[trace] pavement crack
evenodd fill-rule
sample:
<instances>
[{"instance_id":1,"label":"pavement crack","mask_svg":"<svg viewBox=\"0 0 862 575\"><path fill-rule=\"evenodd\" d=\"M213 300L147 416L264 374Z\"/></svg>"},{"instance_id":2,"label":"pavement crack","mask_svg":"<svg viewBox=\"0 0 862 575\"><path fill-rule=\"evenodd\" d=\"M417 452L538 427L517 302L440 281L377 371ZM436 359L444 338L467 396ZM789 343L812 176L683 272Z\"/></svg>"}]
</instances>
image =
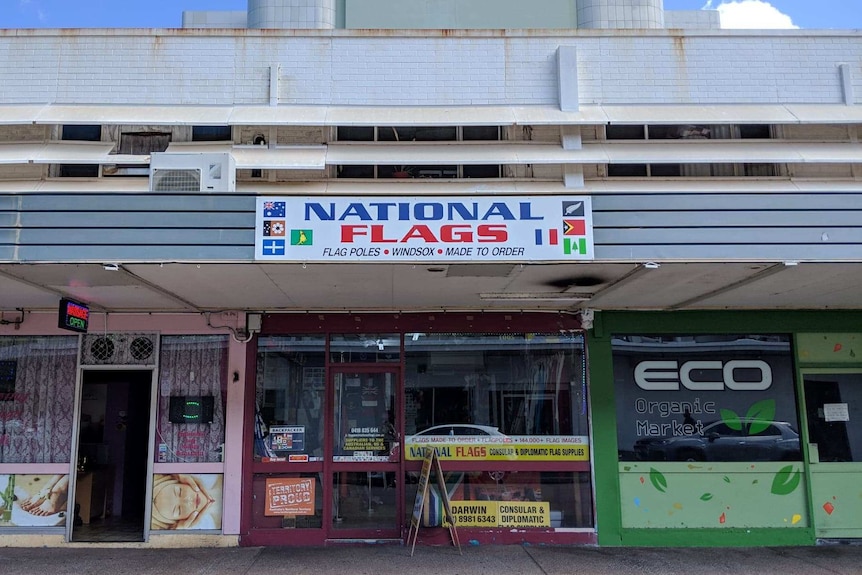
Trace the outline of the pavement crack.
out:
<instances>
[{"instance_id":1,"label":"pavement crack","mask_svg":"<svg viewBox=\"0 0 862 575\"><path fill-rule=\"evenodd\" d=\"M530 551L530 549L526 546L521 546L524 551L530 558L533 562L544 575L548 575L548 573L542 566L535 557Z\"/></svg>"}]
</instances>

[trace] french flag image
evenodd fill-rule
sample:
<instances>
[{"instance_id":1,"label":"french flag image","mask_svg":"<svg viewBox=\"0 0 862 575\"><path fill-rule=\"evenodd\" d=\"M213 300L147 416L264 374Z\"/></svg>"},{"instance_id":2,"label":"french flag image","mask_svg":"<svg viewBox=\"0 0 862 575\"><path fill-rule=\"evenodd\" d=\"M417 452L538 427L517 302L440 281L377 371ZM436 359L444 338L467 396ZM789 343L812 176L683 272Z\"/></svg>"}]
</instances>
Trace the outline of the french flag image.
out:
<instances>
[{"instance_id":1,"label":"french flag image","mask_svg":"<svg viewBox=\"0 0 862 575\"><path fill-rule=\"evenodd\" d=\"M536 245L559 245L559 230L555 228L551 229L535 229L535 241Z\"/></svg>"}]
</instances>

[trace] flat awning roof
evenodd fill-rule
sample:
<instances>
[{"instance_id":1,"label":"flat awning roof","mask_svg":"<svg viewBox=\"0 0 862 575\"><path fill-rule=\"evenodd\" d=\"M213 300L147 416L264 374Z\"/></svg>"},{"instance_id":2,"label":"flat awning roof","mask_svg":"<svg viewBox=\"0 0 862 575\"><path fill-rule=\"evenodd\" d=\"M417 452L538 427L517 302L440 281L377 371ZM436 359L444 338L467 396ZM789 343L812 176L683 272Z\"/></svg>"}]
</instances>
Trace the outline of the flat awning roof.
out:
<instances>
[{"instance_id":1,"label":"flat awning roof","mask_svg":"<svg viewBox=\"0 0 862 575\"><path fill-rule=\"evenodd\" d=\"M653 140L638 142L586 142L581 149L564 149L560 145L531 143L491 142L476 144L459 142L447 143L332 143L327 146L326 163L332 165L426 165L460 164L465 165L490 164L609 164L672 163L849 163L862 162L862 144L802 143L778 141L700 140Z\"/></svg>"},{"instance_id":2,"label":"flat awning roof","mask_svg":"<svg viewBox=\"0 0 862 575\"><path fill-rule=\"evenodd\" d=\"M565 149L558 144L497 142L472 143L458 142L418 143L332 143L328 145L263 147L222 143L171 143L166 151L174 153L232 153L239 169L323 170L327 165L403 165L562 164L620 164L665 163L691 164L716 163L862 163L862 143L805 143L775 140L746 141L734 140L650 140L652 141L586 142L581 149ZM54 141L45 143L0 143L0 164L42 163L89 164L150 164L150 155L120 155L111 153L114 146L112 142L81 142Z\"/></svg>"},{"instance_id":3,"label":"flat awning roof","mask_svg":"<svg viewBox=\"0 0 862 575\"><path fill-rule=\"evenodd\" d=\"M571 163L595 163L604 161L604 154L596 146L592 149L566 150L559 145L552 144L508 143L486 142L481 144L457 142L421 143L404 142L391 144L371 143L332 143L327 146L326 163L332 165L420 165L427 164L440 165L453 164L470 165L493 164L548 164Z\"/></svg>"},{"instance_id":4,"label":"flat awning roof","mask_svg":"<svg viewBox=\"0 0 862 575\"><path fill-rule=\"evenodd\" d=\"M60 142L54 141L42 143L8 143L0 144L0 164L20 164L24 163L47 164L57 163L62 164L150 164L150 155L120 155L111 153L114 147L113 142Z\"/></svg>"},{"instance_id":5,"label":"flat awning roof","mask_svg":"<svg viewBox=\"0 0 862 575\"><path fill-rule=\"evenodd\" d=\"M777 140L748 141L742 140L654 140L636 143L619 143L603 142L599 144L584 144L584 148L600 147L606 155L606 163L624 164L629 163L853 163L862 162L862 145L854 143L825 143L819 142L805 143Z\"/></svg>"},{"instance_id":6,"label":"flat awning roof","mask_svg":"<svg viewBox=\"0 0 862 575\"><path fill-rule=\"evenodd\" d=\"M4 125L12 125L31 124L35 123L40 114L47 106L46 104L18 104L14 105L0 105L0 122Z\"/></svg>"},{"instance_id":7,"label":"flat awning roof","mask_svg":"<svg viewBox=\"0 0 862 575\"><path fill-rule=\"evenodd\" d=\"M53 104L45 106L32 121L37 124L118 124L143 125L228 125L233 106L149 106L127 105L79 105Z\"/></svg>"},{"instance_id":8,"label":"flat awning roof","mask_svg":"<svg viewBox=\"0 0 862 575\"><path fill-rule=\"evenodd\" d=\"M312 146L279 146L272 148L261 146L230 145L229 143L220 143L212 144L193 142L189 143L171 143L165 152L171 153L229 153L233 155L238 169L279 169L290 170L313 169L320 170L325 169L326 146L322 145Z\"/></svg>"},{"instance_id":9,"label":"flat awning roof","mask_svg":"<svg viewBox=\"0 0 862 575\"><path fill-rule=\"evenodd\" d=\"M725 179L721 180L677 178L669 179L632 179L586 180L584 188L568 188L560 181L531 181L466 179L449 181L443 187L437 179L412 178L408 179L359 180L341 179L293 182L290 186L290 195L350 195L355 196L379 194L406 195L466 195L481 194L488 195L609 194L734 194L767 193L772 194L809 193L815 202L818 194L858 192L860 184L853 180L818 181L777 179ZM106 177L83 180L59 178L46 180L0 181L0 192L9 193L48 192L122 192L139 193L148 191L149 180L146 176L134 177ZM273 193L273 183L258 181L239 181L236 192L265 195Z\"/></svg>"},{"instance_id":10,"label":"flat awning roof","mask_svg":"<svg viewBox=\"0 0 862 575\"><path fill-rule=\"evenodd\" d=\"M383 106L295 105L265 106L171 106L35 104L0 105L0 124L92 124L147 125L262 125L343 126L528 125L664 124L699 124L720 123L755 124L862 123L862 106L835 104L660 104L653 105L584 104L576 111L564 111L553 105L522 106Z\"/></svg>"}]
</instances>

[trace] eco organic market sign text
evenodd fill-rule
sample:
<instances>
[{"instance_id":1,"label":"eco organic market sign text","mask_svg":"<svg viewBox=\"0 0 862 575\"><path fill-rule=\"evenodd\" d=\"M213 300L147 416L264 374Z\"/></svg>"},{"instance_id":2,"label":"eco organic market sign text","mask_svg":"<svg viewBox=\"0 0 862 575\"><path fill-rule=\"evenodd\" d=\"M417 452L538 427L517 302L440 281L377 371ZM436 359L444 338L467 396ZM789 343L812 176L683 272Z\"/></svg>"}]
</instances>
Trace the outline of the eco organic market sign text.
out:
<instances>
[{"instance_id":1,"label":"eco organic market sign text","mask_svg":"<svg viewBox=\"0 0 862 575\"><path fill-rule=\"evenodd\" d=\"M590 197L534 196L530 197L478 196L465 197L258 197L256 214L256 259L290 261L361 261L390 262L494 260L510 261L589 260L594 259Z\"/></svg>"}]
</instances>

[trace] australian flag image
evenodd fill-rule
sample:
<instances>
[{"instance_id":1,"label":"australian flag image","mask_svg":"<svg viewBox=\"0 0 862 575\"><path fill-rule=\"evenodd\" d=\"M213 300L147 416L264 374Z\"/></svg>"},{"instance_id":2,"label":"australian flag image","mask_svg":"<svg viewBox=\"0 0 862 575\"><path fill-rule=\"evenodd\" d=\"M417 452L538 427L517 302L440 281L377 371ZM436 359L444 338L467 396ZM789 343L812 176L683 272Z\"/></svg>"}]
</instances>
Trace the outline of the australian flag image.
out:
<instances>
[{"instance_id":1,"label":"australian flag image","mask_svg":"<svg viewBox=\"0 0 862 575\"><path fill-rule=\"evenodd\" d=\"M263 216L267 218L285 217L285 208L286 204L285 202L271 201L265 201L263 207Z\"/></svg>"}]
</instances>

